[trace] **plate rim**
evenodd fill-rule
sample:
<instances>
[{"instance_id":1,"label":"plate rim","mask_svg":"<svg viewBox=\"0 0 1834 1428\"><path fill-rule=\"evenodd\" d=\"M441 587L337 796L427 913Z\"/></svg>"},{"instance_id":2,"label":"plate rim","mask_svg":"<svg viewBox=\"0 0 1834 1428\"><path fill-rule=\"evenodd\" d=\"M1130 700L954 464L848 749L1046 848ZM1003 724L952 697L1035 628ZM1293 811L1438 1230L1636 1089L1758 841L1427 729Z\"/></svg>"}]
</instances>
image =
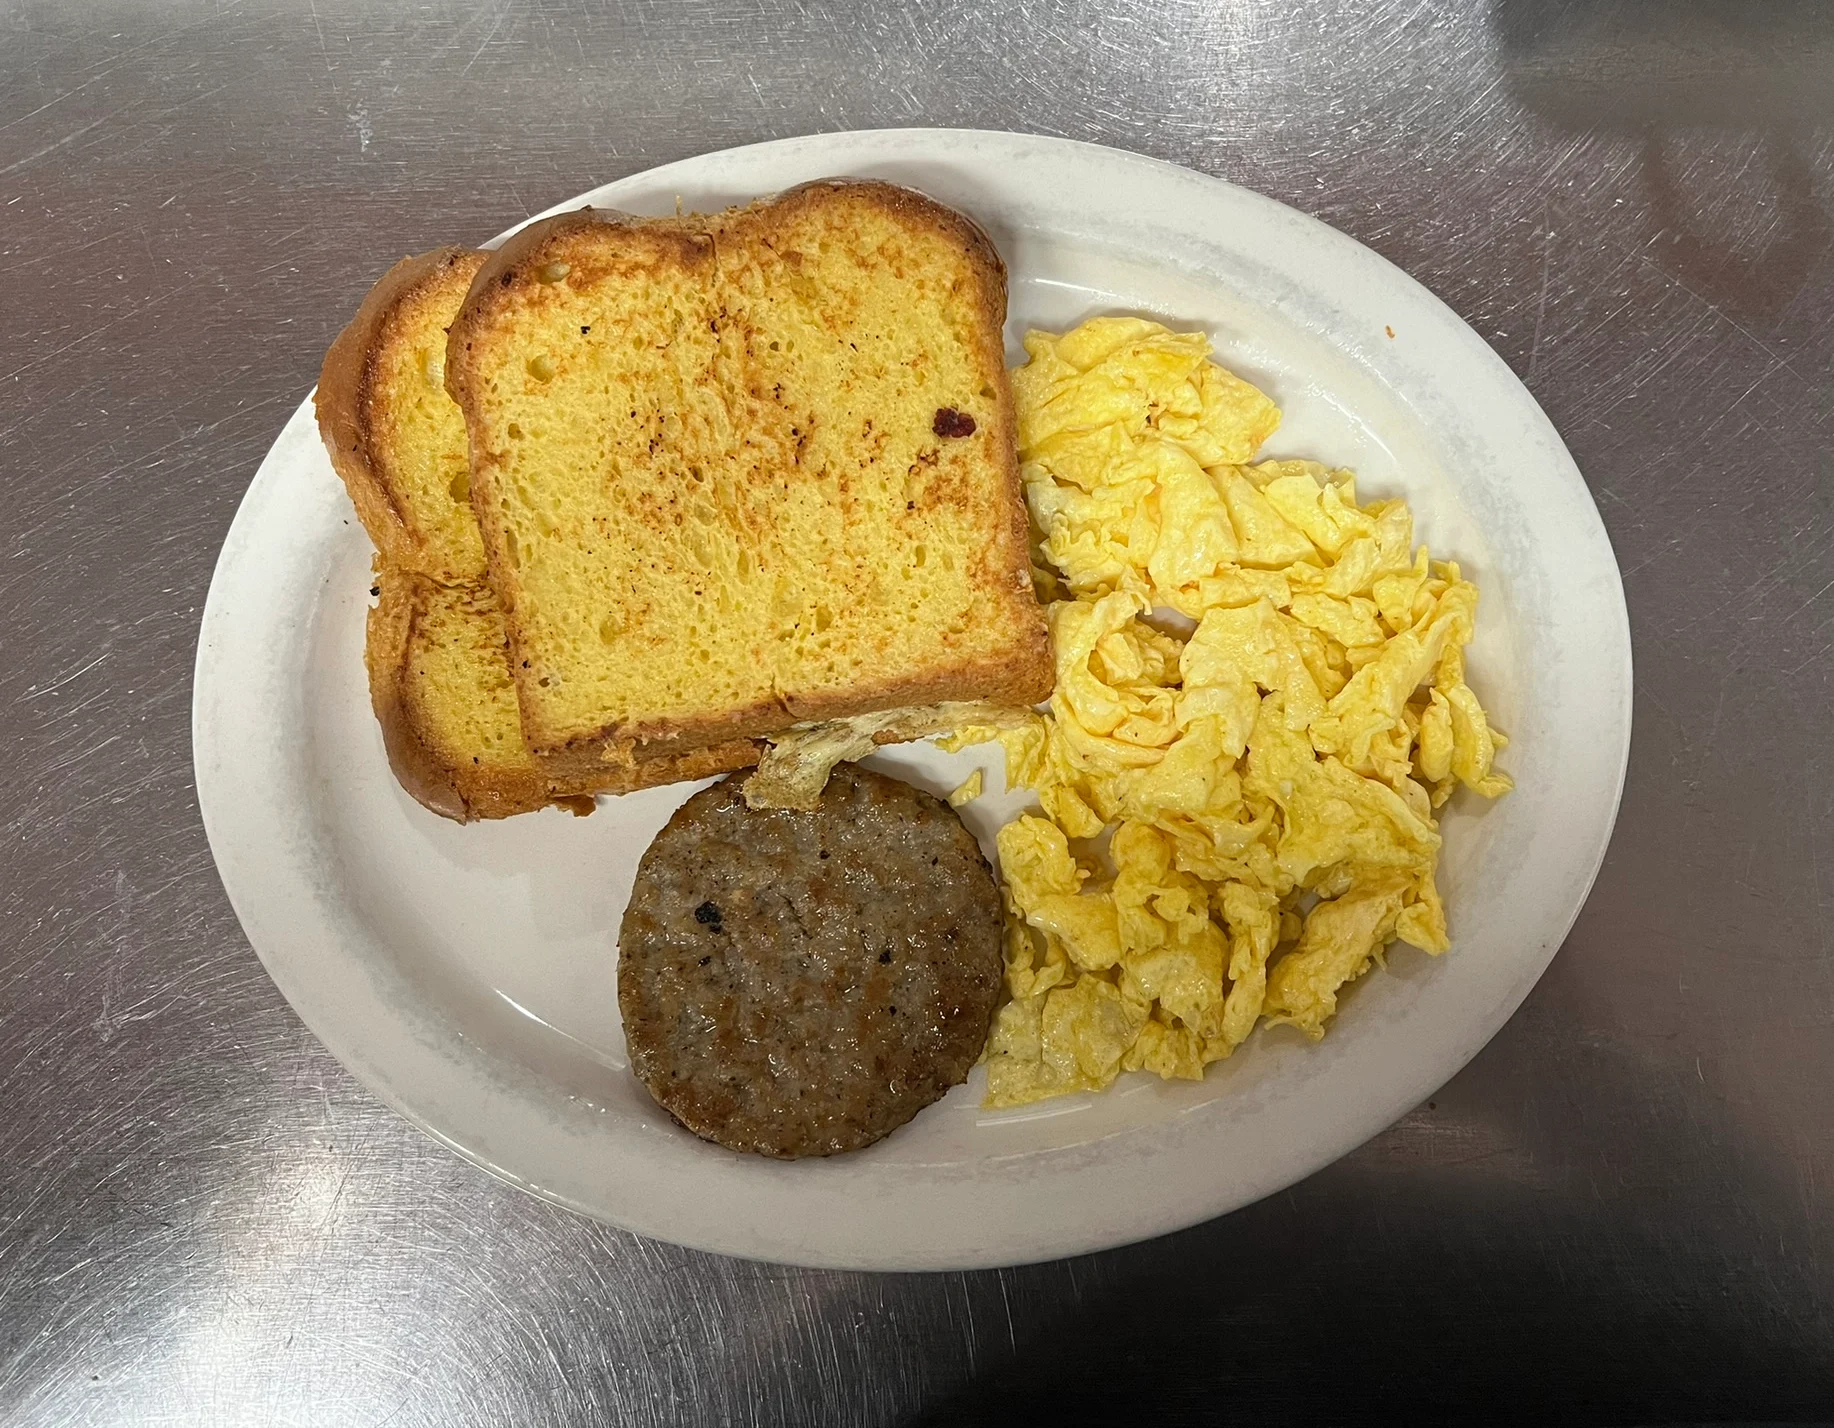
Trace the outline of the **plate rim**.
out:
<instances>
[{"instance_id":1,"label":"plate rim","mask_svg":"<svg viewBox=\"0 0 1834 1428\"><path fill-rule=\"evenodd\" d=\"M1310 215L1225 180L1157 158L1080 140L996 130L910 127L802 135L705 153L630 174L553 205L506 230L484 246L494 246L531 221L589 203L609 201L618 189L682 178L705 183L708 171L768 159L815 158L834 151L879 146L876 156L844 158L831 172L906 156L947 163L951 143L1005 148L1014 159L1029 148L1155 172L1168 181L1197 185L1290 224L1367 264L1468 344L1543 429L1557 470L1582 492L1609 561L1599 606L1611 617L1600 634L1622 657L1616 716L1619 752L1608 810L1585 857L1589 870L1543 954L1524 956L1516 983L1454 1051L1386 1097L1379 1121L1365 1114L1315 1140L1313 1149L1256 1181L1247 1194L1223 1193L1108 1226L1042 1236L1027 1245L983 1244L952 1252L909 1246L860 1252L740 1229L737 1233L692 1233L641 1214L619 1217L555 1186L535 1183L444 1126L392 1080L371 1052L343 1032L303 989L286 961L248 930L263 920L247 882L238 883L238 853L211 741L216 729L211 634L225 619L222 596L241 526L254 527L262 475L303 421L314 429L310 392L264 456L224 538L203 608L193 674L193 763L200 813L220 877L248 942L295 1012L332 1055L386 1104L441 1142L501 1180L598 1220L697 1249L781 1263L844 1269L969 1269L1021 1264L1138 1242L1225 1214L1302 1180L1370 1139L1464 1067L1506 1024L1564 944L1599 877L1621 811L1632 737L1634 668L1630 626L1621 570L1597 505L1561 437L1525 385L1494 350L1429 288L1372 249Z\"/></svg>"}]
</instances>

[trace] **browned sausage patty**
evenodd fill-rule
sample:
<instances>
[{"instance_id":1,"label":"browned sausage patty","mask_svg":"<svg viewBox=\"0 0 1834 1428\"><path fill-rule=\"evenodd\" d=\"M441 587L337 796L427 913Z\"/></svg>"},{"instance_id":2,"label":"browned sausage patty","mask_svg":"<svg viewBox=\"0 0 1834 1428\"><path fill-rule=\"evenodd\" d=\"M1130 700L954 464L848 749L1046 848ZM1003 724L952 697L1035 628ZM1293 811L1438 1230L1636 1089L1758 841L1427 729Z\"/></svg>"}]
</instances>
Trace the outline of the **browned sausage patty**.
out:
<instances>
[{"instance_id":1,"label":"browned sausage patty","mask_svg":"<svg viewBox=\"0 0 1834 1428\"><path fill-rule=\"evenodd\" d=\"M897 1128L966 1077L988 1034L1002 973L1000 898L992 874L973 838L945 802L897 780L851 765L836 768L817 812L749 809L737 775L694 795L671 819L641 861L620 934L618 993L633 1068L657 1102L690 1131L730 1148L786 1158L831 1154L866 1146Z\"/></svg>"}]
</instances>

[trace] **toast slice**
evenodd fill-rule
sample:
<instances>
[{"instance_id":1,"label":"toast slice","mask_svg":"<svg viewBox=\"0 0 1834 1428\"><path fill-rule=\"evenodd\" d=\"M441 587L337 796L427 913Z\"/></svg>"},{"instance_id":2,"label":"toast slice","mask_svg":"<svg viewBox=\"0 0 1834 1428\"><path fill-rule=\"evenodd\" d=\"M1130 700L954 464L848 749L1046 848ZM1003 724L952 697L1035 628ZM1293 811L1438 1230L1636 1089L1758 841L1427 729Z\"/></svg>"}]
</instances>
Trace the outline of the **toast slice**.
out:
<instances>
[{"instance_id":1,"label":"toast slice","mask_svg":"<svg viewBox=\"0 0 1834 1428\"><path fill-rule=\"evenodd\" d=\"M758 752L748 743L729 743L680 757L635 764L631 769L599 768L587 779L556 779L532 756L523 741L501 617L493 594L483 582L447 586L416 572L383 567L377 574L378 603L370 609L365 655L373 707L393 771L406 791L428 809L459 821L507 817L554 803L580 813L591 812L593 794L625 792L659 783L707 777L755 763Z\"/></svg>"},{"instance_id":2,"label":"toast slice","mask_svg":"<svg viewBox=\"0 0 1834 1428\"><path fill-rule=\"evenodd\" d=\"M442 386L446 330L485 255L449 248L403 260L378 282L327 356L316 399L322 437L378 552L375 595L367 626L365 655L372 700L392 769L404 789L430 810L461 821L511 816L555 803L587 813L594 793L612 793L729 771L757 761L754 745L735 741L681 760L658 758L556 778L532 757L522 737L502 619L484 572L481 540L467 497L468 467L463 419Z\"/></svg>"},{"instance_id":3,"label":"toast slice","mask_svg":"<svg viewBox=\"0 0 1834 1428\"><path fill-rule=\"evenodd\" d=\"M333 467L345 483L361 521L387 566L447 581L482 581L486 568L478 527L469 505L469 469L462 422L443 387L446 331L486 254L449 246L399 261L376 283L326 355L315 399L316 414Z\"/></svg>"},{"instance_id":4,"label":"toast slice","mask_svg":"<svg viewBox=\"0 0 1834 1428\"><path fill-rule=\"evenodd\" d=\"M973 222L919 194L881 182L829 179L726 213L647 220L590 208L530 225L483 264L450 331L445 378L468 423L472 500L508 633L525 737L552 769L573 771L640 758L644 748L692 749L890 708L977 699L1022 706L1046 697L1053 681L1048 635L1032 589L1004 354L1005 268Z\"/></svg>"}]
</instances>

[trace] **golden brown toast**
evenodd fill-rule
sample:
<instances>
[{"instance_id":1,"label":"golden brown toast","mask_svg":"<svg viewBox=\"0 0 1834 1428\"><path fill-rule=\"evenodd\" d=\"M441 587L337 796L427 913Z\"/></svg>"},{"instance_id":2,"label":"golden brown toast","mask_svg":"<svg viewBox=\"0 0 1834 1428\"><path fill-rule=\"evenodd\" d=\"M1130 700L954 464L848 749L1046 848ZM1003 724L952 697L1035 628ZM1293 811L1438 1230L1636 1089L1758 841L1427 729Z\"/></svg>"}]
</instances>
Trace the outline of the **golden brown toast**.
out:
<instances>
[{"instance_id":1,"label":"golden brown toast","mask_svg":"<svg viewBox=\"0 0 1834 1428\"><path fill-rule=\"evenodd\" d=\"M394 773L405 789L427 808L460 821L511 816L553 803L589 813L592 794L625 792L659 783L702 778L750 765L758 755L750 744L731 743L680 757L637 764L627 770L596 768L589 779L554 779L530 754L522 738L503 627L494 596L483 582L446 586L416 572L384 568L377 573L378 603L370 610L365 654L373 706Z\"/></svg>"},{"instance_id":2,"label":"golden brown toast","mask_svg":"<svg viewBox=\"0 0 1834 1428\"><path fill-rule=\"evenodd\" d=\"M377 282L327 353L314 402L321 432L331 459L382 559L392 568L417 571L445 581L483 579L485 564L478 528L468 500L469 472L463 425L443 387L446 331L486 254L458 248L443 248L399 261Z\"/></svg>"},{"instance_id":3,"label":"golden brown toast","mask_svg":"<svg viewBox=\"0 0 1834 1428\"><path fill-rule=\"evenodd\" d=\"M525 736L550 768L577 772L660 748L690 749L888 708L980 698L1021 706L1046 697L1053 679L1048 637L1032 588L1003 349L1006 274L994 247L971 221L923 196L882 182L818 181L742 210L653 220L587 209L530 225L484 263L449 334L446 385L466 414L473 503L507 628Z\"/></svg>"},{"instance_id":4,"label":"golden brown toast","mask_svg":"<svg viewBox=\"0 0 1834 1428\"><path fill-rule=\"evenodd\" d=\"M685 759L659 758L557 778L534 761L523 741L500 612L483 575L482 547L464 486L468 475L463 419L441 383L446 329L484 255L443 248L399 263L376 285L328 354L316 399L321 435L378 550L377 604L369 614L365 654L372 699L392 768L404 788L428 809L462 821L510 816L556 803L589 812L591 795L707 776L754 763L758 752L747 742L732 742Z\"/></svg>"}]
</instances>

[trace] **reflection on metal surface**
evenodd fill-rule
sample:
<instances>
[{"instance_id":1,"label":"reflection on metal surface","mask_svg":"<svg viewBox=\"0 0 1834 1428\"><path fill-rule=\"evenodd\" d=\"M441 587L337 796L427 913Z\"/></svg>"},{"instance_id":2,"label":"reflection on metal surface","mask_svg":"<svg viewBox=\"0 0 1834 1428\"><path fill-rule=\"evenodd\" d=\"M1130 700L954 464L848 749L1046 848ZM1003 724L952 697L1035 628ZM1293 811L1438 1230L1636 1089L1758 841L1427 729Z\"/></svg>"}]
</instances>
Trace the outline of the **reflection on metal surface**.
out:
<instances>
[{"instance_id":1,"label":"reflection on metal surface","mask_svg":"<svg viewBox=\"0 0 1834 1428\"><path fill-rule=\"evenodd\" d=\"M1830 219L1814 191L1815 165L1809 156L1834 122L1834 7L1808 0L1753 4L1738 0L1682 5L1646 0L1587 6L1552 0L1494 0L1493 18L1504 76L1514 98L1553 125L1584 133L1621 133L1638 138L1644 194L1656 234L1650 256L1698 292L1772 317L1793 298L1830 247ZM1700 136L1715 131L1741 136L1718 154Z\"/></svg>"},{"instance_id":2,"label":"reflection on metal surface","mask_svg":"<svg viewBox=\"0 0 1834 1428\"><path fill-rule=\"evenodd\" d=\"M1560 0L1493 0L1492 18L1504 70L1516 98L1538 114L1577 130L1611 129L1639 133L1656 128L1805 129L1834 122L1834 12L1818 0L1707 0L1678 4L1670 0L1625 0L1589 5Z\"/></svg>"},{"instance_id":3,"label":"reflection on metal surface","mask_svg":"<svg viewBox=\"0 0 1834 1428\"><path fill-rule=\"evenodd\" d=\"M0 545L0 820L0 1422L26 1425L904 1423L1032 1413L1262 1421L1495 1415L1637 1421L1827 1417L1834 1402L1834 870L1834 508L1834 279L1829 8L1818 4L1135 0L977 7L821 0L580 6L186 1L14 7L0 28L0 460L9 517ZM1432 1102L1344 1163L1267 1203L1153 1245L1002 1274L870 1278L720 1261L608 1231L490 1181L366 1098L295 1023L244 944L215 879L189 790L188 683L200 597L239 492L370 278L400 253L478 237L587 185L689 153L794 132L915 122L1043 129L1192 163L1315 213L1414 271L1524 372L1588 475L1621 559L1638 643L1639 724L1614 852L1566 949L1509 1029Z\"/></svg>"}]
</instances>

